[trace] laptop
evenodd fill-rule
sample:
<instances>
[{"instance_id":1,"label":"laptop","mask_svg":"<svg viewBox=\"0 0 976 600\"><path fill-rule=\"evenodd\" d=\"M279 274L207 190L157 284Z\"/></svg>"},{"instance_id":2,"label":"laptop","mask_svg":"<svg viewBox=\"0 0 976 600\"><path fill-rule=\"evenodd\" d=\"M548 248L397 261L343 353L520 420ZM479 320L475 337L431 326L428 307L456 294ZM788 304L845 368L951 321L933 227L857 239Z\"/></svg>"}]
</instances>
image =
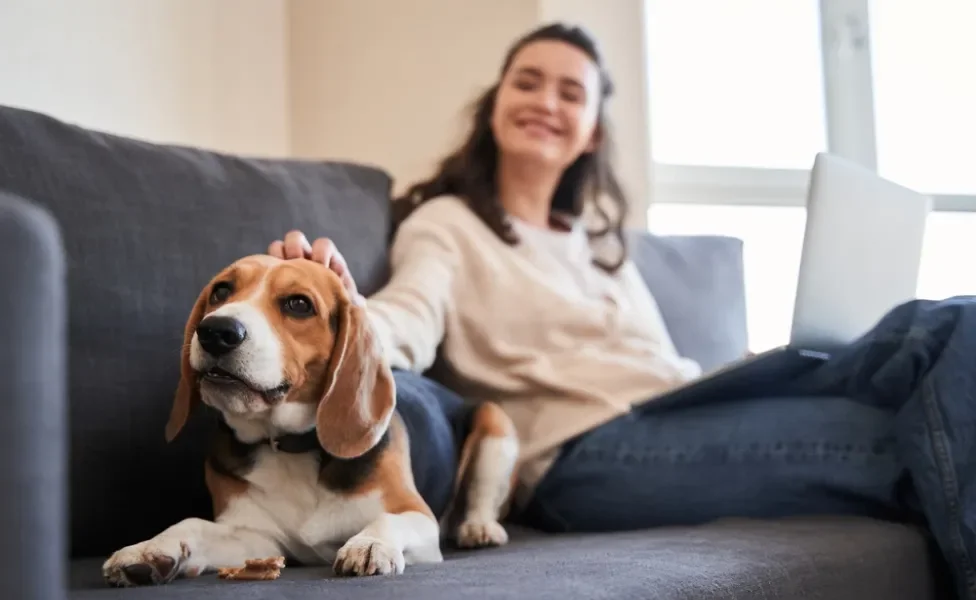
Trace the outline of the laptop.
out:
<instances>
[{"instance_id":1,"label":"laptop","mask_svg":"<svg viewBox=\"0 0 976 600\"><path fill-rule=\"evenodd\" d=\"M749 396L769 382L779 381L806 371L829 358L831 351L853 341L872 328L887 311L916 296L927 215L931 210L931 198L882 178L872 171L846 159L826 153L818 153L812 167L807 198L807 215L790 338L786 345L733 362L654 399L654 404L696 398Z\"/></svg>"}]
</instances>

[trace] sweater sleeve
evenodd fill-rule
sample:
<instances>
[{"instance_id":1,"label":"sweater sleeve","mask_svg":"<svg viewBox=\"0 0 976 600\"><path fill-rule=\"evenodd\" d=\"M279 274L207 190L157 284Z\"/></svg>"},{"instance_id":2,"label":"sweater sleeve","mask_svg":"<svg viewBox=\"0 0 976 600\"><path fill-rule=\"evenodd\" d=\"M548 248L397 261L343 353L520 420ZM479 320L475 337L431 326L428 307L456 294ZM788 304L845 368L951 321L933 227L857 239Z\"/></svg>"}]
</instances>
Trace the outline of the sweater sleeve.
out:
<instances>
[{"instance_id":1,"label":"sweater sleeve","mask_svg":"<svg viewBox=\"0 0 976 600\"><path fill-rule=\"evenodd\" d=\"M366 300L367 314L391 367L419 372L426 370L435 362L438 348L444 336L446 316L450 303L457 267L460 261L459 250L449 227L428 216L427 211L419 209L397 230L390 252L391 274L389 282Z\"/></svg>"}]
</instances>

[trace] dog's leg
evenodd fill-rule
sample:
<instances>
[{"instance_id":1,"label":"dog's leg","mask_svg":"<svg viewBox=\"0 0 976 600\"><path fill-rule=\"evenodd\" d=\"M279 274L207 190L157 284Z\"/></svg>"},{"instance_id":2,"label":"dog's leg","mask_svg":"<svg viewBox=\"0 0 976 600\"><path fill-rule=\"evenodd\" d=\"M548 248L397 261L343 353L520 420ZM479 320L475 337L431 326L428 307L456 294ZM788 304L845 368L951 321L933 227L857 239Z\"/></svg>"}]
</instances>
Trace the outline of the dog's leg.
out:
<instances>
[{"instance_id":1,"label":"dog's leg","mask_svg":"<svg viewBox=\"0 0 976 600\"><path fill-rule=\"evenodd\" d=\"M456 531L456 542L459 547L468 548L503 545L508 542L508 535L500 522L503 508L510 499L519 449L518 437L512 422L497 404L487 403L480 405L474 416L472 430L465 443L463 454L467 455L463 472L458 477L462 487L458 496L463 503L461 521Z\"/></svg>"},{"instance_id":2,"label":"dog's leg","mask_svg":"<svg viewBox=\"0 0 976 600\"><path fill-rule=\"evenodd\" d=\"M439 527L433 516L418 496L405 510L394 512L385 512L350 539L338 552L334 565L335 573L342 575L382 575L402 573L406 564L437 563L443 560L439 544Z\"/></svg>"},{"instance_id":3,"label":"dog's leg","mask_svg":"<svg viewBox=\"0 0 976 600\"><path fill-rule=\"evenodd\" d=\"M409 448L409 439L402 421L397 416L390 424L391 445L379 461L374 475L376 488L382 495L383 512L344 544L338 551L333 568L338 575L373 575L402 573L406 564L437 563L443 560L440 545L440 527L431 510L419 493L413 480Z\"/></svg>"},{"instance_id":4,"label":"dog's leg","mask_svg":"<svg viewBox=\"0 0 976 600\"><path fill-rule=\"evenodd\" d=\"M242 566L246 560L281 555L281 548L271 535L243 523L214 522L195 518L188 518L170 527L151 539L118 550L103 565L103 575L107 583L118 586L129 586L167 583L180 576L191 577L222 567Z\"/></svg>"}]
</instances>

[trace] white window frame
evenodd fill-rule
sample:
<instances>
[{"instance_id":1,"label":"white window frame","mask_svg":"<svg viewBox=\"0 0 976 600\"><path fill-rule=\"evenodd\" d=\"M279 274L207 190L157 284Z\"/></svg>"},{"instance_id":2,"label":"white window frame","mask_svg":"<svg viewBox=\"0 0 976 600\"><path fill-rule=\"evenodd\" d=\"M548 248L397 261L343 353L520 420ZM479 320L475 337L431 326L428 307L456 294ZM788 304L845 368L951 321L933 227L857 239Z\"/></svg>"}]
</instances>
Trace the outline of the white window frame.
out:
<instances>
[{"instance_id":1,"label":"white window frame","mask_svg":"<svg viewBox=\"0 0 976 600\"><path fill-rule=\"evenodd\" d=\"M827 151L851 160L873 170L877 171L877 160L869 12L868 0L820 0L820 28L826 125ZM654 204L689 204L767 206L805 206L810 173L808 169L788 169L710 166L670 164L654 161L652 210ZM976 195L931 194L925 190L918 190L932 196L934 211L976 212ZM650 2L671 2L680 0L646 0ZM649 99L653 103L653 88ZM653 138L651 145L653 160Z\"/></svg>"}]
</instances>

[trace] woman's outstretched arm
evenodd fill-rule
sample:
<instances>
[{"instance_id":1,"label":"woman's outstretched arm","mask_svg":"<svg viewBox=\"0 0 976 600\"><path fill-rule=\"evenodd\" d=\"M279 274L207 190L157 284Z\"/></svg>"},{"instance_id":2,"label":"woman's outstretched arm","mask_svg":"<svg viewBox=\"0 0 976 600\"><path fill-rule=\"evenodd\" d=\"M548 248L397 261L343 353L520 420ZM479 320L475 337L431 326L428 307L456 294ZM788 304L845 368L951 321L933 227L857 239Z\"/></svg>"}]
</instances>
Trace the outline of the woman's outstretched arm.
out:
<instances>
[{"instance_id":1,"label":"woman's outstretched arm","mask_svg":"<svg viewBox=\"0 0 976 600\"><path fill-rule=\"evenodd\" d=\"M386 357L392 367L419 372L426 370L435 362L438 348L444 336L447 312L450 308L459 262L459 253L450 229L418 214L402 224L398 230L390 252L391 278L385 286L366 300L367 313L382 343Z\"/></svg>"},{"instance_id":2,"label":"woman's outstretched arm","mask_svg":"<svg viewBox=\"0 0 976 600\"><path fill-rule=\"evenodd\" d=\"M268 254L286 259L307 258L328 265L342 280L353 300L365 304L370 321L382 345L385 356L393 368L422 372L432 365L444 335L446 314L451 302L452 291L459 263L459 255L454 232L447 222L437 217L436 211L421 210L401 225L396 234L390 251L391 277L385 286L366 300L360 295L341 252L329 238L318 238L311 244L301 231L293 231L269 245Z\"/></svg>"}]
</instances>

